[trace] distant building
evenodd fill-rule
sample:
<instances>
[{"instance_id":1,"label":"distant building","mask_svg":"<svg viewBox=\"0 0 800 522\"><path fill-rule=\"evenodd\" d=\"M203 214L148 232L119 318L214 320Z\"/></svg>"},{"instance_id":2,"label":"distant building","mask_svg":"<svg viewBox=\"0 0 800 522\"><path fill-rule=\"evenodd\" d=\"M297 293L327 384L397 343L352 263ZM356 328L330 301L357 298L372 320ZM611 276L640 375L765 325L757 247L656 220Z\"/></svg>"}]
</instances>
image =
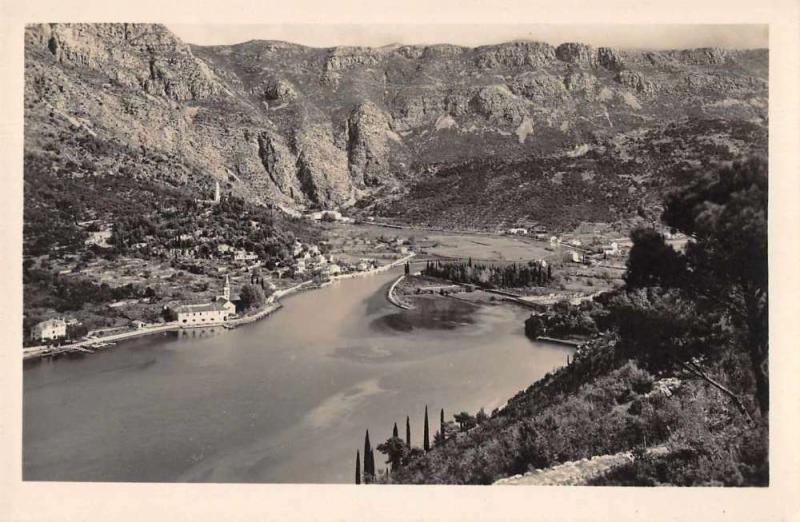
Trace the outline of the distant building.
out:
<instances>
[{"instance_id":1,"label":"distant building","mask_svg":"<svg viewBox=\"0 0 800 522\"><path fill-rule=\"evenodd\" d=\"M609 248L604 248L603 250L603 254L606 255L610 255L615 256L619 254L619 248L617 243L616 242L612 242Z\"/></svg>"},{"instance_id":2,"label":"distant building","mask_svg":"<svg viewBox=\"0 0 800 522\"><path fill-rule=\"evenodd\" d=\"M233 316L236 312L236 307L232 302L223 300L218 300L213 302L181 305L175 308L178 323L182 326L190 326L207 325L221 323Z\"/></svg>"},{"instance_id":3,"label":"distant building","mask_svg":"<svg viewBox=\"0 0 800 522\"><path fill-rule=\"evenodd\" d=\"M214 203L216 204L220 203L221 199L221 194L219 181L216 181L215 184Z\"/></svg>"},{"instance_id":4,"label":"distant building","mask_svg":"<svg viewBox=\"0 0 800 522\"><path fill-rule=\"evenodd\" d=\"M102 248L109 248L110 246L109 241L112 235L112 230L100 230L102 231L90 232L88 237L85 241L85 245L95 245Z\"/></svg>"},{"instance_id":5,"label":"distant building","mask_svg":"<svg viewBox=\"0 0 800 522\"><path fill-rule=\"evenodd\" d=\"M229 277L226 276L225 283L222 296L218 296L211 302L180 305L174 308L179 325L187 327L209 325L222 323L232 317L236 312L236 306L230 301L231 291Z\"/></svg>"},{"instance_id":6,"label":"distant building","mask_svg":"<svg viewBox=\"0 0 800 522\"><path fill-rule=\"evenodd\" d=\"M528 230L524 228L511 228L507 230L507 234L512 235L526 235L528 234Z\"/></svg>"},{"instance_id":7,"label":"distant building","mask_svg":"<svg viewBox=\"0 0 800 522\"><path fill-rule=\"evenodd\" d=\"M50 319L41 322L34 325L31 331L31 338L44 341L66 337L66 322L62 319Z\"/></svg>"},{"instance_id":8,"label":"distant building","mask_svg":"<svg viewBox=\"0 0 800 522\"><path fill-rule=\"evenodd\" d=\"M244 262L258 260L258 255L254 253L251 253L244 249L234 251L234 261L242 261Z\"/></svg>"}]
</instances>

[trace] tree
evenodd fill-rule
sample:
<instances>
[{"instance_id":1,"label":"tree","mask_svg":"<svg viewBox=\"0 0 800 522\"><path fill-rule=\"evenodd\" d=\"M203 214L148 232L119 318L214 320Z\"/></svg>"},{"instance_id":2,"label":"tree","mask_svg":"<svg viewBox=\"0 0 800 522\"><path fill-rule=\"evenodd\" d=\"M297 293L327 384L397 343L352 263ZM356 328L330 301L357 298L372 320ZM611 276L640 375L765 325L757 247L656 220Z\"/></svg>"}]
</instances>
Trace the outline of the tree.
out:
<instances>
[{"instance_id":1,"label":"tree","mask_svg":"<svg viewBox=\"0 0 800 522\"><path fill-rule=\"evenodd\" d=\"M484 423L488 420L488 416L485 411L483 407L481 407L475 417L477 424L480 425ZM569 357L568 355L568 359L569 361Z\"/></svg>"},{"instance_id":2,"label":"tree","mask_svg":"<svg viewBox=\"0 0 800 522\"><path fill-rule=\"evenodd\" d=\"M441 434L442 442L444 442L444 434L445 434L444 430L445 418L443 408L440 411L440 428L439 433Z\"/></svg>"},{"instance_id":3,"label":"tree","mask_svg":"<svg viewBox=\"0 0 800 522\"><path fill-rule=\"evenodd\" d=\"M398 436L398 430L396 422L395 421L393 428L393 433L392 437L397 438Z\"/></svg>"},{"instance_id":4,"label":"tree","mask_svg":"<svg viewBox=\"0 0 800 522\"><path fill-rule=\"evenodd\" d=\"M374 477L374 460L373 453L370 442L368 429L366 430L364 446L364 483L370 483Z\"/></svg>"},{"instance_id":5,"label":"tree","mask_svg":"<svg viewBox=\"0 0 800 522\"><path fill-rule=\"evenodd\" d=\"M355 484L358 485L361 483L361 470L360 457L359 450L357 450L356 462L355 469Z\"/></svg>"},{"instance_id":6,"label":"tree","mask_svg":"<svg viewBox=\"0 0 800 522\"><path fill-rule=\"evenodd\" d=\"M428 409L426 404L425 409L424 425L423 444L423 448L425 452L428 452L430 449L429 432Z\"/></svg>"},{"instance_id":7,"label":"tree","mask_svg":"<svg viewBox=\"0 0 800 522\"><path fill-rule=\"evenodd\" d=\"M769 410L768 347L768 257L767 253L768 183L768 170L766 161L758 158L693 177L691 182L669 196L666 202L663 219L666 224L695 239L687 247L686 259L693 275L690 290L699 297L724 305L734 323L741 328L755 377L759 407L764 416Z\"/></svg>"},{"instance_id":8,"label":"tree","mask_svg":"<svg viewBox=\"0 0 800 522\"><path fill-rule=\"evenodd\" d=\"M407 415L406 424L406 443L409 448L411 447L411 439L410 424L410 420L408 416Z\"/></svg>"},{"instance_id":9,"label":"tree","mask_svg":"<svg viewBox=\"0 0 800 522\"><path fill-rule=\"evenodd\" d=\"M387 456L387 464L390 464L392 471L396 471L402 464L402 463L406 458L410 450L403 440L398 437L394 436L378 446L377 450Z\"/></svg>"},{"instance_id":10,"label":"tree","mask_svg":"<svg viewBox=\"0 0 800 522\"><path fill-rule=\"evenodd\" d=\"M476 421L475 417L466 412L462 412L455 415L454 416L455 421L458 423L461 431L467 431L476 425Z\"/></svg>"},{"instance_id":11,"label":"tree","mask_svg":"<svg viewBox=\"0 0 800 522\"><path fill-rule=\"evenodd\" d=\"M250 284L245 284L240 291L240 302L245 309L258 308L264 305L266 298L263 291L259 286Z\"/></svg>"},{"instance_id":12,"label":"tree","mask_svg":"<svg viewBox=\"0 0 800 522\"><path fill-rule=\"evenodd\" d=\"M640 229L635 230L631 233L632 245L627 263L627 269L624 277L627 287L632 289L653 286L674 287L682 285L685 281L686 275L686 263L684 257L665 242L663 235L652 229Z\"/></svg>"}]
</instances>

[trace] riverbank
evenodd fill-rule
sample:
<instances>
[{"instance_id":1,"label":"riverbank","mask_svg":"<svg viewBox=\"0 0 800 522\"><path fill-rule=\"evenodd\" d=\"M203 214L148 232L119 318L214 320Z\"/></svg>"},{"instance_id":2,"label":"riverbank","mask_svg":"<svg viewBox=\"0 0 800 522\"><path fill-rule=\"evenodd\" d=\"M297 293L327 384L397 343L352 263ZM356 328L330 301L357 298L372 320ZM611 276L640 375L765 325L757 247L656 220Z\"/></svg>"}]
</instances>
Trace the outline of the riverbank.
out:
<instances>
[{"instance_id":1,"label":"riverbank","mask_svg":"<svg viewBox=\"0 0 800 522\"><path fill-rule=\"evenodd\" d=\"M400 275L394 282L390 287L387 292L387 300L394 305L402 309L407 310L413 309L413 307L404 303L395 295L395 291L397 287L406 277L405 275Z\"/></svg>"},{"instance_id":2,"label":"riverbank","mask_svg":"<svg viewBox=\"0 0 800 522\"><path fill-rule=\"evenodd\" d=\"M143 336L179 330L184 327L175 322L170 323L145 325L136 329L112 335L83 340L78 342L60 346L39 346L23 348L23 360L27 360L71 352L95 353L91 348ZM268 298L265 306L253 313L218 324L209 324L204 326L221 326L227 328L235 328L242 325L251 323L267 317L282 307L279 299L305 289L311 289L315 283L310 280L285 289L277 291ZM331 276L331 281L367 276L384 272L408 261L415 256L413 252L404 257L382 266L371 270L338 276Z\"/></svg>"}]
</instances>

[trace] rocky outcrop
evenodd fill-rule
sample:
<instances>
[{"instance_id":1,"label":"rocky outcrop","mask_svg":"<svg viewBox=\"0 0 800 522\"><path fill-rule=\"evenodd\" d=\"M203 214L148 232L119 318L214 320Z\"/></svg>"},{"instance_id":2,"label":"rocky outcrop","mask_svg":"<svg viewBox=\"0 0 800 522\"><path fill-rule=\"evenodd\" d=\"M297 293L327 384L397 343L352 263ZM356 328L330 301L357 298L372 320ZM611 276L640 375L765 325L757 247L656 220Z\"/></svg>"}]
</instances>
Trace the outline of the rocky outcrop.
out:
<instances>
[{"instance_id":1,"label":"rocky outcrop","mask_svg":"<svg viewBox=\"0 0 800 522\"><path fill-rule=\"evenodd\" d=\"M522 74L516 77L509 85L510 90L515 94L519 95L541 104L558 104L568 92L562 79L545 71L536 71Z\"/></svg>"},{"instance_id":2,"label":"rocky outcrop","mask_svg":"<svg viewBox=\"0 0 800 522\"><path fill-rule=\"evenodd\" d=\"M559 45L555 50L555 55L559 60L582 67L593 67L597 65L597 56L591 46L585 44L569 42Z\"/></svg>"},{"instance_id":3,"label":"rocky outcrop","mask_svg":"<svg viewBox=\"0 0 800 522\"><path fill-rule=\"evenodd\" d=\"M350 174L356 183L363 186L378 186L389 176L389 150L387 142L387 133L390 128L387 115L371 102L365 102L355 108L348 119L348 154Z\"/></svg>"},{"instance_id":4,"label":"rocky outcrop","mask_svg":"<svg viewBox=\"0 0 800 522\"><path fill-rule=\"evenodd\" d=\"M393 102L392 116L393 120L392 129L403 131L429 124L436 120L445 110L445 94L433 91L421 91L416 93L404 93L397 97Z\"/></svg>"},{"instance_id":5,"label":"rocky outcrop","mask_svg":"<svg viewBox=\"0 0 800 522\"><path fill-rule=\"evenodd\" d=\"M258 134L257 139L259 157L266 173L276 188L284 195L297 202L302 202L305 198L298 179L296 163L297 159L281 136L274 133L265 131Z\"/></svg>"},{"instance_id":6,"label":"rocky outcrop","mask_svg":"<svg viewBox=\"0 0 800 522\"><path fill-rule=\"evenodd\" d=\"M297 164L297 169L300 185L303 191L312 203L323 208L333 208L350 205L354 202L354 191L349 174L347 156L345 152L334 145L332 130L329 126L321 124L312 124L303 128L296 138L298 155Z\"/></svg>"},{"instance_id":7,"label":"rocky outcrop","mask_svg":"<svg viewBox=\"0 0 800 522\"><path fill-rule=\"evenodd\" d=\"M657 89L657 85L653 82L649 80L640 72L635 72L627 70L623 70L617 74L616 79L622 85L639 93L649 95L654 94Z\"/></svg>"},{"instance_id":8,"label":"rocky outcrop","mask_svg":"<svg viewBox=\"0 0 800 522\"><path fill-rule=\"evenodd\" d=\"M570 93L581 94L588 99L591 100L595 98L598 84L598 79L591 73L580 71L574 71L567 74L564 78L564 86Z\"/></svg>"},{"instance_id":9,"label":"rocky outcrop","mask_svg":"<svg viewBox=\"0 0 800 522\"><path fill-rule=\"evenodd\" d=\"M291 102L298 98L298 93L292 84L288 81L283 79L279 79L267 83L263 88L263 96L266 101L278 103L281 104Z\"/></svg>"},{"instance_id":10,"label":"rocky outcrop","mask_svg":"<svg viewBox=\"0 0 800 522\"><path fill-rule=\"evenodd\" d=\"M477 48L475 62L479 67L489 69L501 67L511 68L528 67L543 67L553 62L556 56L554 48L549 44L538 42L517 41L498 45L486 46Z\"/></svg>"},{"instance_id":11,"label":"rocky outcrop","mask_svg":"<svg viewBox=\"0 0 800 522\"><path fill-rule=\"evenodd\" d=\"M620 71L625 68L625 61L621 52L615 49L606 47L600 47L597 51L597 63L601 66L612 71Z\"/></svg>"},{"instance_id":12,"label":"rocky outcrop","mask_svg":"<svg viewBox=\"0 0 800 522\"><path fill-rule=\"evenodd\" d=\"M41 24L29 26L26 30L26 42L46 47L58 63L69 66L84 67L98 71L117 83L129 87L138 87L150 94L164 97L177 101L204 99L220 92L220 85L207 65L194 57L190 49L162 26L149 24Z\"/></svg>"},{"instance_id":13,"label":"rocky outcrop","mask_svg":"<svg viewBox=\"0 0 800 522\"><path fill-rule=\"evenodd\" d=\"M494 123L509 123L515 125L519 125L528 112L528 107L524 100L514 95L506 85L491 85L481 89L472 100L471 103L477 113L482 115Z\"/></svg>"}]
</instances>

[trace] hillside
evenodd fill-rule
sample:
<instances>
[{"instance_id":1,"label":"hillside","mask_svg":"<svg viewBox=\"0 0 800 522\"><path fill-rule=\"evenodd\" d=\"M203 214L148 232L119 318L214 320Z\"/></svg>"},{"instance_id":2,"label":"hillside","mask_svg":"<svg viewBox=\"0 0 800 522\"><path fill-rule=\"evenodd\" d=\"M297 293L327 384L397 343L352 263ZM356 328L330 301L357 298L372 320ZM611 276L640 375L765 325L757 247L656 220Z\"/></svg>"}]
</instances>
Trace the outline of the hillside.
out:
<instances>
[{"instance_id":1,"label":"hillside","mask_svg":"<svg viewBox=\"0 0 800 522\"><path fill-rule=\"evenodd\" d=\"M356 206L364 211L408 221L478 227L515 222L551 222L563 228L563 220L621 220L642 204L649 205L671 171L766 151L768 51L699 49L654 52L595 48L573 42L559 45L522 41L472 48L446 45L316 49L282 42L255 41L229 46L200 47L185 44L162 26L144 24L30 25L26 32L26 151L29 155L70 159L65 165L54 161L52 169L66 177L116 176L153 180L201 195L210 193L214 179L223 183L223 190L253 202L292 208Z\"/></svg>"}]
</instances>

